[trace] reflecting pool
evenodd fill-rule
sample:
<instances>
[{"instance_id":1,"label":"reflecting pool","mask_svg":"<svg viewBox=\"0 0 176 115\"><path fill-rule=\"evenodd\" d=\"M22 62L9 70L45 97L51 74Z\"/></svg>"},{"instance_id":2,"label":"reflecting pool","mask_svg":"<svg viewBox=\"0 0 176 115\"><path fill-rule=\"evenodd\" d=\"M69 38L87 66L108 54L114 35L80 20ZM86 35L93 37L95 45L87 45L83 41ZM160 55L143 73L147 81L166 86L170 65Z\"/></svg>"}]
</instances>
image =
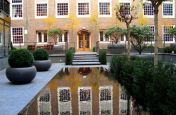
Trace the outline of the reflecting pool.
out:
<instances>
[{"instance_id":1,"label":"reflecting pool","mask_svg":"<svg viewBox=\"0 0 176 115\"><path fill-rule=\"evenodd\" d=\"M23 115L117 115L121 114L126 113L126 95L121 90L119 85L118 82L109 79L107 71L105 71L101 68L70 68L68 69L64 69L53 78L49 83L33 100L29 105L25 107L23 111L18 114Z\"/></svg>"}]
</instances>

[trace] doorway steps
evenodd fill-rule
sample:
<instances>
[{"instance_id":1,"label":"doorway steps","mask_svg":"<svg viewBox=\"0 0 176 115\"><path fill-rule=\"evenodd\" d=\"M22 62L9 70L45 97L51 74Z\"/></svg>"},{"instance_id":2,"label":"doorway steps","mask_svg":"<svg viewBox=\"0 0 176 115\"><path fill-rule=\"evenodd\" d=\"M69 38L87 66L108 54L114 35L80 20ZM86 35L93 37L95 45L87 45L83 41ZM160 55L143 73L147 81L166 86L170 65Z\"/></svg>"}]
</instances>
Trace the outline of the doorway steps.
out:
<instances>
[{"instance_id":1,"label":"doorway steps","mask_svg":"<svg viewBox=\"0 0 176 115\"><path fill-rule=\"evenodd\" d=\"M99 58L98 60L97 53L93 52L76 52L72 61L72 65L100 65Z\"/></svg>"}]
</instances>

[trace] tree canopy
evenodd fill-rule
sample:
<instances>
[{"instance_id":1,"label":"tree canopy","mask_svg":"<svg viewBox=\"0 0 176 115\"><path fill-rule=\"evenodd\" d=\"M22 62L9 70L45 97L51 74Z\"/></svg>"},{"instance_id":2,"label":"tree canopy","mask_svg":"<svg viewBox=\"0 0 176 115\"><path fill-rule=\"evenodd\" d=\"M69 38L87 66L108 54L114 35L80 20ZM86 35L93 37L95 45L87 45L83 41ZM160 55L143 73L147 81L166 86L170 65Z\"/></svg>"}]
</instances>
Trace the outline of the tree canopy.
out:
<instances>
[{"instance_id":1,"label":"tree canopy","mask_svg":"<svg viewBox=\"0 0 176 115\"><path fill-rule=\"evenodd\" d=\"M58 29L52 29L48 30L48 33L47 33L49 37L51 37L54 41L56 45L57 42L57 38L62 35L63 31L64 30Z\"/></svg>"},{"instance_id":2,"label":"tree canopy","mask_svg":"<svg viewBox=\"0 0 176 115\"><path fill-rule=\"evenodd\" d=\"M130 31L130 35L132 38L131 42L133 46L135 49L136 50L139 52L140 55L145 48L146 46L146 43L144 43L152 37L152 34L149 27L145 26L133 26L129 29L131 29Z\"/></svg>"},{"instance_id":3,"label":"tree canopy","mask_svg":"<svg viewBox=\"0 0 176 115\"><path fill-rule=\"evenodd\" d=\"M106 38L110 37L110 39L116 43L118 43L118 42L122 35L126 34L126 31L125 30L121 28L116 26L117 27L112 27L106 30L108 31L105 32L105 36Z\"/></svg>"}]
</instances>

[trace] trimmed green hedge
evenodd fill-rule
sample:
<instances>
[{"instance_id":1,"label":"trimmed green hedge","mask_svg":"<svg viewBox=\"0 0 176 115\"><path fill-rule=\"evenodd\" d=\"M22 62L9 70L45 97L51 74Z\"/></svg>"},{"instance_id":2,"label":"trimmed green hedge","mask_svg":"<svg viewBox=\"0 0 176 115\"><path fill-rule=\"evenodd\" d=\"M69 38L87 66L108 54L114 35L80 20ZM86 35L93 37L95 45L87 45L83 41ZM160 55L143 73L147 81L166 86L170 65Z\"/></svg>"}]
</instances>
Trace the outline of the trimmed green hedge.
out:
<instances>
[{"instance_id":1,"label":"trimmed green hedge","mask_svg":"<svg viewBox=\"0 0 176 115\"><path fill-rule=\"evenodd\" d=\"M33 53L34 59L37 60L48 60L49 56L48 52L44 49L42 48L38 48L40 49L36 49Z\"/></svg>"},{"instance_id":2,"label":"trimmed green hedge","mask_svg":"<svg viewBox=\"0 0 176 115\"><path fill-rule=\"evenodd\" d=\"M100 49L99 52L99 60L101 64L106 64L107 62L106 54L106 50L104 49Z\"/></svg>"},{"instance_id":3,"label":"trimmed green hedge","mask_svg":"<svg viewBox=\"0 0 176 115\"><path fill-rule=\"evenodd\" d=\"M32 53L26 49L17 49L15 50L11 50L10 55L8 59L8 62L10 66L16 68L27 67L31 67L33 64L34 59Z\"/></svg>"},{"instance_id":4,"label":"trimmed green hedge","mask_svg":"<svg viewBox=\"0 0 176 115\"><path fill-rule=\"evenodd\" d=\"M66 53L66 57L65 62L66 65L71 65L72 63L72 62L74 55L74 50L73 49L69 49Z\"/></svg>"}]
</instances>

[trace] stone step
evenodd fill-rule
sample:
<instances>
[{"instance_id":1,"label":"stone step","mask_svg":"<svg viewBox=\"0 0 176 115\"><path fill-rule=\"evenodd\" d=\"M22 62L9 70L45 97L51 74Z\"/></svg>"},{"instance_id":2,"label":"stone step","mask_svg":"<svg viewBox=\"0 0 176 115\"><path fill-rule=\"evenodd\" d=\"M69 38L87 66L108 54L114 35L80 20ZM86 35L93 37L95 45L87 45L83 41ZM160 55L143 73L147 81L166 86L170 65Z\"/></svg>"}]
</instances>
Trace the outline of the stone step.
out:
<instances>
[{"instance_id":1,"label":"stone step","mask_svg":"<svg viewBox=\"0 0 176 115\"><path fill-rule=\"evenodd\" d=\"M100 65L99 58L98 60L97 53L95 52L87 52L83 53L81 52L77 52L79 53L75 53L72 63L72 65Z\"/></svg>"},{"instance_id":2,"label":"stone step","mask_svg":"<svg viewBox=\"0 0 176 115\"><path fill-rule=\"evenodd\" d=\"M81 60L73 59L72 63L73 62L99 62L99 60L97 59L83 59Z\"/></svg>"},{"instance_id":3,"label":"stone step","mask_svg":"<svg viewBox=\"0 0 176 115\"><path fill-rule=\"evenodd\" d=\"M99 59L97 57L74 57L73 60L88 60Z\"/></svg>"},{"instance_id":4,"label":"stone step","mask_svg":"<svg viewBox=\"0 0 176 115\"><path fill-rule=\"evenodd\" d=\"M100 65L100 62L72 62L72 65Z\"/></svg>"},{"instance_id":5,"label":"stone step","mask_svg":"<svg viewBox=\"0 0 176 115\"><path fill-rule=\"evenodd\" d=\"M95 55L74 55L74 57L98 57Z\"/></svg>"}]
</instances>

